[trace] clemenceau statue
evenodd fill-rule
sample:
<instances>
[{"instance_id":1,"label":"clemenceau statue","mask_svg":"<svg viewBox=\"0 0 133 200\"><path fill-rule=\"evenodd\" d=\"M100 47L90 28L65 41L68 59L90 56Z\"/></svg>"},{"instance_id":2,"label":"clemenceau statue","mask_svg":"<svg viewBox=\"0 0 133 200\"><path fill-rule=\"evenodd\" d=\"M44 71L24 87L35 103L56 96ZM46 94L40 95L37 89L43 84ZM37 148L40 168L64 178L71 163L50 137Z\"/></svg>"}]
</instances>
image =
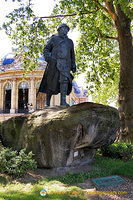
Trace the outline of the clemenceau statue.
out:
<instances>
[{"instance_id":1,"label":"clemenceau statue","mask_svg":"<svg viewBox=\"0 0 133 200\"><path fill-rule=\"evenodd\" d=\"M46 106L50 106L50 104L51 96L56 94L61 93L61 96L60 105L64 105L68 106L70 105L66 103L66 95L70 95L72 88L72 84L73 76L70 72L72 71L74 74L76 71L75 56L74 49L74 45L72 40L68 38L67 33L69 32L70 28L65 24L60 24L57 30L59 34L55 35L52 35L52 36L45 47L43 51L44 57L47 63L46 69L43 76L38 92L42 92L47 94L46 101Z\"/></svg>"}]
</instances>

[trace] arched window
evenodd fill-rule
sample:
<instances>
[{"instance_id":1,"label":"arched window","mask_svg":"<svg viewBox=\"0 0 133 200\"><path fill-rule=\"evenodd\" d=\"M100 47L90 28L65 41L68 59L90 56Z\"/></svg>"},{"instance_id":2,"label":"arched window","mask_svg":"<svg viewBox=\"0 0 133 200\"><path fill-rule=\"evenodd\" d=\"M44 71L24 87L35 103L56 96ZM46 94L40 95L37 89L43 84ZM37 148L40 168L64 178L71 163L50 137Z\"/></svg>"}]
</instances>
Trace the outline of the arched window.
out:
<instances>
[{"instance_id":1,"label":"arched window","mask_svg":"<svg viewBox=\"0 0 133 200\"><path fill-rule=\"evenodd\" d=\"M12 89L11 84L9 81L5 86L4 93L4 111L5 113L9 113L11 108L11 87Z\"/></svg>"},{"instance_id":2,"label":"arched window","mask_svg":"<svg viewBox=\"0 0 133 200\"><path fill-rule=\"evenodd\" d=\"M18 112L21 113L27 113L28 111L28 100L29 90L29 86L28 82L24 81L22 82L21 82L18 88L19 89L18 92Z\"/></svg>"},{"instance_id":3,"label":"arched window","mask_svg":"<svg viewBox=\"0 0 133 200\"><path fill-rule=\"evenodd\" d=\"M28 82L24 81L25 82L21 82L20 86L19 84L19 89L28 89L29 87Z\"/></svg>"},{"instance_id":4,"label":"arched window","mask_svg":"<svg viewBox=\"0 0 133 200\"><path fill-rule=\"evenodd\" d=\"M5 86L5 90L11 90L11 83L9 81Z\"/></svg>"},{"instance_id":5,"label":"arched window","mask_svg":"<svg viewBox=\"0 0 133 200\"><path fill-rule=\"evenodd\" d=\"M46 94L44 93L39 93L36 100L36 109L43 109L45 107L46 103ZM40 83L39 81L36 85L36 94L37 94L40 84Z\"/></svg>"}]
</instances>

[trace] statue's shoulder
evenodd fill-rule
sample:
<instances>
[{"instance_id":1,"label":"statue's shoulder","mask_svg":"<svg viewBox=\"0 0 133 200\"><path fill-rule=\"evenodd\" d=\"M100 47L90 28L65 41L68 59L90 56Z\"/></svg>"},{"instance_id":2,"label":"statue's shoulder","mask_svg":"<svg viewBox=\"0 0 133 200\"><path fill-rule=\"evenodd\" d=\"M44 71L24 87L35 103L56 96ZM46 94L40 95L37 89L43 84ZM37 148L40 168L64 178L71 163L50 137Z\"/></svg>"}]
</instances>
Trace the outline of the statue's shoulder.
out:
<instances>
[{"instance_id":1,"label":"statue's shoulder","mask_svg":"<svg viewBox=\"0 0 133 200\"><path fill-rule=\"evenodd\" d=\"M69 42L73 43L72 39L68 38Z\"/></svg>"},{"instance_id":2,"label":"statue's shoulder","mask_svg":"<svg viewBox=\"0 0 133 200\"><path fill-rule=\"evenodd\" d=\"M49 38L48 43L49 43L53 41L56 37L56 35L53 35Z\"/></svg>"},{"instance_id":3,"label":"statue's shoulder","mask_svg":"<svg viewBox=\"0 0 133 200\"><path fill-rule=\"evenodd\" d=\"M58 35L52 35L49 40L49 43L53 44L57 43L57 42L59 39Z\"/></svg>"},{"instance_id":4,"label":"statue's shoulder","mask_svg":"<svg viewBox=\"0 0 133 200\"><path fill-rule=\"evenodd\" d=\"M69 38L68 37L69 44L73 45L73 40Z\"/></svg>"},{"instance_id":5,"label":"statue's shoulder","mask_svg":"<svg viewBox=\"0 0 133 200\"><path fill-rule=\"evenodd\" d=\"M50 39L57 39L58 37L58 35L54 35L56 34L52 35Z\"/></svg>"}]
</instances>

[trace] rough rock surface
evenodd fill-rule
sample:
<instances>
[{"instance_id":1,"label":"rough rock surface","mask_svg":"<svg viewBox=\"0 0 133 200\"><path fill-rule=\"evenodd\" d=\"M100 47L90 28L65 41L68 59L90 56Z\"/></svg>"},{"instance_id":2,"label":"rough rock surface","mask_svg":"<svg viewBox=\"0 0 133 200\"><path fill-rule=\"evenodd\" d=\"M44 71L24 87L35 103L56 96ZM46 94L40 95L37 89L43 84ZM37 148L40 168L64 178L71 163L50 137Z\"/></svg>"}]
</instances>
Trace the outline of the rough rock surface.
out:
<instances>
[{"instance_id":1,"label":"rough rock surface","mask_svg":"<svg viewBox=\"0 0 133 200\"><path fill-rule=\"evenodd\" d=\"M39 167L47 168L68 166L78 164L84 164L90 161L93 157L95 153L95 149L99 148L99 147L113 143L116 137L116 133L119 127L119 118L117 109L99 104L91 103L87 102L73 106L68 108L61 106L46 108L42 110L35 111L34 113L15 117L3 122L1 126L0 135L3 145L7 147L11 147L16 150L21 150L19 149L25 148L29 151L31 151L35 154L35 158L37 162Z\"/></svg>"}]
</instances>

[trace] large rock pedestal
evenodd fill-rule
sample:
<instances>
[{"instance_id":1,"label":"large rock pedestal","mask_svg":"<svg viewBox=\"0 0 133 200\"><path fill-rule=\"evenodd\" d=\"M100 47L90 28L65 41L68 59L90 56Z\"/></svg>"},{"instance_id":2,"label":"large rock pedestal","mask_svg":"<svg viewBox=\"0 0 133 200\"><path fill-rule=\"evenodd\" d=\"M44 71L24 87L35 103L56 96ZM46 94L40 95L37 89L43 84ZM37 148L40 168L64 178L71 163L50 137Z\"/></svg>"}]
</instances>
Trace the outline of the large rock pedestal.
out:
<instances>
[{"instance_id":1,"label":"large rock pedestal","mask_svg":"<svg viewBox=\"0 0 133 200\"><path fill-rule=\"evenodd\" d=\"M24 115L15 117L3 122L0 133L3 145L7 147L11 147L16 150L21 150L19 149L25 148L29 151L31 151L35 154L35 158L38 164L38 167L49 168L54 167L67 166L71 165L80 164L87 162L93 157L95 153L95 149L99 148L99 147L113 143L116 137L116 133L119 127L119 120L118 111L114 108L93 103L83 103L68 108L62 107L56 107L46 108L42 110L37 111L31 114Z\"/></svg>"}]
</instances>

